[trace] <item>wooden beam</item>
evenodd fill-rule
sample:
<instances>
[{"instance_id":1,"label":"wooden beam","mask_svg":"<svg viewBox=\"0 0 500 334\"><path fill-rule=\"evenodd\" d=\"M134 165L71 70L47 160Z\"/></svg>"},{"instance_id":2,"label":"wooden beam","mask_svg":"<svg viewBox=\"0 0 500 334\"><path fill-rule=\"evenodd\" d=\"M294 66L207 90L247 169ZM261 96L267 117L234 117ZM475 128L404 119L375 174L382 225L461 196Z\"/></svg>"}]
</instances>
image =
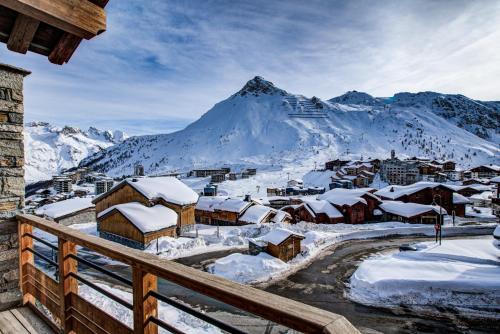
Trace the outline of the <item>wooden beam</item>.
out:
<instances>
[{"instance_id":1,"label":"wooden beam","mask_svg":"<svg viewBox=\"0 0 500 334\"><path fill-rule=\"evenodd\" d=\"M8 49L12 51L17 52L24 54L28 51L30 44L34 37L40 23L41 22L28 16L22 14L18 14L12 30L9 37L7 44Z\"/></svg>"},{"instance_id":2,"label":"wooden beam","mask_svg":"<svg viewBox=\"0 0 500 334\"><path fill-rule=\"evenodd\" d=\"M157 277L153 275L143 271L137 267L133 267L133 304L134 308L133 312L134 318L134 334L158 334L158 329L157 325L149 321L149 317L158 317L158 303L156 299L148 295L149 291L157 291Z\"/></svg>"},{"instance_id":3,"label":"wooden beam","mask_svg":"<svg viewBox=\"0 0 500 334\"><path fill-rule=\"evenodd\" d=\"M71 294L78 294L78 282L70 273L77 274L77 269L78 261L68 256L73 255L77 255L77 248L75 243L59 238L58 243L59 276L60 315L64 332L65 333L69 333L73 330L71 321L69 317L71 305Z\"/></svg>"},{"instance_id":4,"label":"wooden beam","mask_svg":"<svg viewBox=\"0 0 500 334\"><path fill-rule=\"evenodd\" d=\"M75 243L101 254L130 265L143 271L187 288L238 308L302 332L313 333L360 333L357 329L342 316L257 289L230 281L217 276L188 267L178 263L162 259L154 255L94 236L89 235L33 215L22 214L17 216L18 222L28 224L61 238Z\"/></svg>"},{"instance_id":5,"label":"wooden beam","mask_svg":"<svg viewBox=\"0 0 500 334\"><path fill-rule=\"evenodd\" d=\"M23 295L23 304L31 303L35 304L35 298L25 290L25 284L24 284L26 280L24 271L25 269L25 264L34 265L34 254L28 251L27 248L33 248L33 238L24 235L27 233L33 234L33 226L26 224L21 223L18 227L19 247L19 269L20 277L19 281L21 290Z\"/></svg>"},{"instance_id":6,"label":"wooden beam","mask_svg":"<svg viewBox=\"0 0 500 334\"><path fill-rule=\"evenodd\" d=\"M0 5L4 6L25 15L82 38L89 39L101 33L106 30L106 15L104 9L97 5L87 0L0 0Z\"/></svg>"},{"instance_id":7,"label":"wooden beam","mask_svg":"<svg viewBox=\"0 0 500 334\"><path fill-rule=\"evenodd\" d=\"M61 37L58 42L49 55L48 59L51 62L58 65L62 65L68 62L80 44L83 39L72 34L65 32ZM88 0L96 5L102 8L106 6L109 0Z\"/></svg>"},{"instance_id":8,"label":"wooden beam","mask_svg":"<svg viewBox=\"0 0 500 334\"><path fill-rule=\"evenodd\" d=\"M83 39L72 34L65 32L49 55L48 58L50 62L58 65L62 65L68 62L71 57L80 44Z\"/></svg>"}]
</instances>

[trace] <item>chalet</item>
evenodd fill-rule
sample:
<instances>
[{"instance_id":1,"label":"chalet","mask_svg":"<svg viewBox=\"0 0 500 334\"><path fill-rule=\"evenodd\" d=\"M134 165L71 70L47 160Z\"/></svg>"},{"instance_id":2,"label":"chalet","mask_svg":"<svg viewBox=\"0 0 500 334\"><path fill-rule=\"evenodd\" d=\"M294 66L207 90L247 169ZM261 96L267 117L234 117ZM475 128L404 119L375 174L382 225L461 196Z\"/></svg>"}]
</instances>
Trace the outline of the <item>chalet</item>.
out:
<instances>
[{"instance_id":1,"label":"chalet","mask_svg":"<svg viewBox=\"0 0 500 334\"><path fill-rule=\"evenodd\" d=\"M296 257L301 252L301 242L305 237L302 235L286 229L278 228L261 237L249 241L250 254L256 254L262 250L271 255L285 262L289 261Z\"/></svg>"},{"instance_id":2,"label":"chalet","mask_svg":"<svg viewBox=\"0 0 500 334\"><path fill-rule=\"evenodd\" d=\"M458 187L445 185L439 183L429 182L418 182L411 185L405 186L389 186L379 190L374 194L385 200L392 200L429 205L434 203L439 204L448 212L461 212L465 210L465 204L453 204L453 193L457 191Z\"/></svg>"},{"instance_id":3,"label":"chalet","mask_svg":"<svg viewBox=\"0 0 500 334\"><path fill-rule=\"evenodd\" d=\"M276 214L276 210L264 205L256 204L257 205L250 206L239 219L239 224L254 224L269 223L272 217Z\"/></svg>"},{"instance_id":4,"label":"chalet","mask_svg":"<svg viewBox=\"0 0 500 334\"><path fill-rule=\"evenodd\" d=\"M212 219L214 215L214 207L227 199L227 197L215 196L203 196L199 198L199 199L195 207L195 219L196 223L203 224L212 225Z\"/></svg>"},{"instance_id":5,"label":"chalet","mask_svg":"<svg viewBox=\"0 0 500 334\"><path fill-rule=\"evenodd\" d=\"M478 184L482 185L486 185L490 184L490 180L486 178L470 178L468 179L463 181L462 184L463 185L478 185Z\"/></svg>"},{"instance_id":6,"label":"chalet","mask_svg":"<svg viewBox=\"0 0 500 334\"><path fill-rule=\"evenodd\" d=\"M456 169L456 163L450 160L443 162L442 166L442 170L445 172L449 172L457 170Z\"/></svg>"},{"instance_id":7,"label":"chalet","mask_svg":"<svg viewBox=\"0 0 500 334\"><path fill-rule=\"evenodd\" d=\"M465 217L465 207L466 205L471 203L471 201L467 198L458 193L453 193L453 204L454 210L451 212L453 213L457 216L461 217Z\"/></svg>"},{"instance_id":8,"label":"chalet","mask_svg":"<svg viewBox=\"0 0 500 334\"><path fill-rule=\"evenodd\" d=\"M304 200L303 204L299 206L298 215L304 221L308 221L313 222L319 224L329 224L344 223L344 217L342 213L336 208L326 200ZM307 220L309 215L312 220Z\"/></svg>"},{"instance_id":9,"label":"chalet","mask_svg":"<svg viewBox=\"0 0 500 334\"><path fill-rule=\"evenodd\" d=\"M471 175L470 173L471 178L494 178L492 177L500 176L500 166L491 164L489 165L483 165L473 168L470 169Z\"/></svg>"},{"instance_id":10,"label":"chalet","mask_svg":"<svg viewBox=\"0 0 500 334\"><path fill-rule=\"evenodd\" d=\"M291 215L285 211L281 210L277 210L275 214L271 219L271 222L274 223L280 224L285 223L292 223L292 219L293 219Z\"/></svg>"},{"instance_id":11,"label":"chalet","mask_svg":"<svg viewBox=\"0 0 500 334\"><path fill-rule=\"evenodd\" d=\"M176 178L172 177L156 177L154 178L145 177L139 178L125 179L107 192L96 197L93 202L96 206L96 213L98 214L107 209L115 205L133 202L138 202L145 206L150 207L161 204L171 209L177 213L178 220L177 225L177 233L179 234L184 231L190 230L195 222L194 213L196 204L198 200L198 194Z\"/></svg>"},{"instance_id":12,"label":"chalet","mask_svg":"<svg viewBox=\"0 0 500 334\"><path fill-rule=\"evenodd\" d=\"M343 160L335 159L337 160L332 160L325 163L325 169L328 170L332 170L330 171L336 170L344 166L348 163L349 163L349 160Z\"/></svg>"},{"instance_id":13,"label":"chalet","mask_svg":"<svg viewBox=\"0 0 500 334\"><path fill-rule=\"evenodd\" d=\"M195 218L197 223L212 225L227 226L232 226L236 225L247 224L246 222L240 222L240 219L247 209L254 205L254 202L250 201L246 201L236 198L230 198L219 196L209 197L203 196L205 197L200 197L195 207ZM270 207L266 209L272 210Z\"/></svg>"},{"instance_id":14,"label":"chalet","mask_svg":"<svg viewBox=\"0 0 500 334\"><path fill-rule=\"evenodd\" d=\"M73 198L53 203L42 206L35 210L35 214L66 226L74 224L94 222L96 221L95 210L95 206L92 202L92 198L78 198Z\"/></svg>"},{"instance_id":15,"label":"chalet","mask_svg":"<svg viewBox=\"0 0 500 334\"><path fill-rule=\"evenodd\" d=\"M293 179L288 181L287 182L287 187L303 187L304 183L303 180L299 179Z\"/></svg>"},{"instance_id":16,"label":"chalet","mask_svg":"<svg viewBox=\"0 0 500 334\"><path fill-rule=\"evenodd\" d=\"M490 207L492 202L493 192L491 191L485 191L478 194L475 194L469 197L469 199L475 207Z\"/></svg>"},{"instance_id":17,"label":"chalet","mask_svg":"<svg viewBox=\"0 0 500 334\"><path fill-rule=\"evenodd\" d=\"M364 210L363 218L363 222L366 221L376 220L376 217L374 215L374 211L378 206L381 202L380 198L379 198L372 193L376 190L372 188L360 188L356 189L333 189L318 198L328 200L333 204L341 207L347 205L351 203L360 203L363 205L356 204L357 209L362 206ZM357 219L358 223L360 223L359 219Z\"/></svg>"},{"instance_id":18,"label":"chalet","mask_svg":"<svg viewBox=\"0 0 500 334\"><path fill-rule=\"evenodd\" d=\"M365 213L367 209L368 205L367 201L364 198L360 197L358 192L340 189L334 189L320 196L319 199L323 199L331 203L335 208L341 212L345 219L345 223L352 224L360 224L365 222Z\"/></svg>"},{"instance_id":19,"label":"chalet","mask_svg":"<svg viewBox=\"0 0 500 334\"><path fill-rule=\"evenodd\" d=\"M128 202L130 203L118 204L98 213L97 218L99 235L103 238L123 244L133 248L144 249L152 242L161 237L175 237L177 228L178 214L173 210L161 204L159 204L149 207L137 202Z\"/></svg>"},{"instance_id":20,"label":"chalet","mask_svg":"<svg viewBox=\"0 0 500 334\"><path fill-rule=\"evenodd\" d=\"M399 221L408 223L429 224L434 224L440 221L440 214L444 215L448 213L446 211L438 206L426 205L414 203L408 203L397 201L384 201L379 206L383 213L383 221Z\"/></svg>"},{"instance_id":21,"label":"chalet","mask_svg":"<svg viewBox=\"0 0 500 334\"><path fill-rule=\"evenodd\" d=\"M474 183L476 184L471 184L463 186L459 187L461 186L456 187L456 191L460 194L466 197L469 197L473 195L482 193L482 192L491 190L491 187L486 185L480 184Z\"/></svg>"}]
</instances>

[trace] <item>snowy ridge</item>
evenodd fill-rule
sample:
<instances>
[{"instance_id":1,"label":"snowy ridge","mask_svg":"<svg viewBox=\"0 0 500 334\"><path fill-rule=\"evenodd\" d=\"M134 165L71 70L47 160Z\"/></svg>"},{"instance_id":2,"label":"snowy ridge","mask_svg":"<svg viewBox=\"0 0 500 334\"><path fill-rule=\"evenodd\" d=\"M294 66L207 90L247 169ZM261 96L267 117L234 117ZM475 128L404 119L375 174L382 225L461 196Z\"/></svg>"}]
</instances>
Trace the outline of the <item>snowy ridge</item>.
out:
<instances>
[{"instance_id":1,"label":"snowy ridge","mask_svg":"<svg viewBox=\"0 0 500 334\"><path fill-rule=\"evenodd\" d=\"M126 139L127 135L120 131L102 131L92 127L85 131L74 127L66 126L62 128L57 127L45 122L33 122L25 125L25 134L24 132L26 157L25 174L26 183L30 183L50 179L53 175L58 173L65 169L76 167L83 158L100 151L115 144L119 143Z\"/></svg>"},{"instance_id":2,"label":"snowy ridge","mask_svg":"<svg viewBox=\"0 0 500 334\"><path fill-rule=\"evenodd\" d=\"M463 168L484 163L498 163L500 137L497 132L500 126L498 103L474 101L459 95L447 95L436 93L401 93L389 98L374 98L365 93L349 92L343 96L326 101L289 93L260 77L256 77L248 82L241 90L216 105L201 117L183 130L174 133L134 137L85 159L81 164L112 175L130 175L134 165L141 162L148 174L179 170L216 166L223 164L260 167L311 166L316 162L323 162L334 157L357 158L361 155L374 158L387 158L390 150L394 148L400 157L423 156L438 159L453 159Z\"/></svg>"}]
</instances>

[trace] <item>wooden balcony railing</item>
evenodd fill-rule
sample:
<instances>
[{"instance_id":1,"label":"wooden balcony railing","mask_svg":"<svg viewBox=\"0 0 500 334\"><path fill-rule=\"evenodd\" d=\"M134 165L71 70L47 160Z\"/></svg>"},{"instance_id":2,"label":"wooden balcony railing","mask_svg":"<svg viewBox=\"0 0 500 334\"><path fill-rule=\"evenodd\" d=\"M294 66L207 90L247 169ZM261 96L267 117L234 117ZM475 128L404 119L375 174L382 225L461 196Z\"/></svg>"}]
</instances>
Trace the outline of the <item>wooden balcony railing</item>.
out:
<instances>
[{"instance_id":1,"label":"wooden balcony railing","mask_svg":"<svg viewBox=\"0 0 500 334\"><path fill-rule=\"evenodd\" d=\"M244 333L244 331L160 294L157 290L157 279L161 278L263 318L301 332L310 333L358 333L354 326L342 316L240 284L170 261L119 244L86 234L32 215L18 215L19 227L20 276L24 303L34 305L36 301L49 310L63 333L114 333L157 334L159 327L176 334L182 332L168 323L168 319L160 319L158 315L158 300L175 307L229 333ZM78 281L87 285L133 311L133 329L78 295ZM132 304L115 296L81 276L78 272L78 264L101 271L131 288L133 296ZM132 268L132 280L121 277L77 255L77 246L82 246L96 253L128 265ZM34 255L57 269L57 281L35 267ZM33 246L34 239L57 251L57 261L36 251ZM37 228L58 237L58 245L56 246L34 235L33 227Z\"/></svg>"}]
</instances>

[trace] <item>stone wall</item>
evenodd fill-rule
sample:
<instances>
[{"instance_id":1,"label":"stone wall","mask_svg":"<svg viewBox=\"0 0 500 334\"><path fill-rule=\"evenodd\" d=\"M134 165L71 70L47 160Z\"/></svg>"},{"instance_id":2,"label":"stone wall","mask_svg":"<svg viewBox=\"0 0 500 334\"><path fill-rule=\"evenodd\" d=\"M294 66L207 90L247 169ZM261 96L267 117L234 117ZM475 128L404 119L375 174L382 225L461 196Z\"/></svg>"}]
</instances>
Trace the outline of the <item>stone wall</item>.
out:
<instances>
[{"instance_id":1,"label":"stone wall","mask_svg":"<svg viewBox=\"0 0 500 334\"><path fill-rule=\"evenodd\" d=\"M7 65L0 64L0 311L18 304L21 298L19 287L18 245L17 224L14 218L17 213L21 211L24 205L24 171L23 120L23 78L30 72Z\"/></svg>"}]
</instances>

